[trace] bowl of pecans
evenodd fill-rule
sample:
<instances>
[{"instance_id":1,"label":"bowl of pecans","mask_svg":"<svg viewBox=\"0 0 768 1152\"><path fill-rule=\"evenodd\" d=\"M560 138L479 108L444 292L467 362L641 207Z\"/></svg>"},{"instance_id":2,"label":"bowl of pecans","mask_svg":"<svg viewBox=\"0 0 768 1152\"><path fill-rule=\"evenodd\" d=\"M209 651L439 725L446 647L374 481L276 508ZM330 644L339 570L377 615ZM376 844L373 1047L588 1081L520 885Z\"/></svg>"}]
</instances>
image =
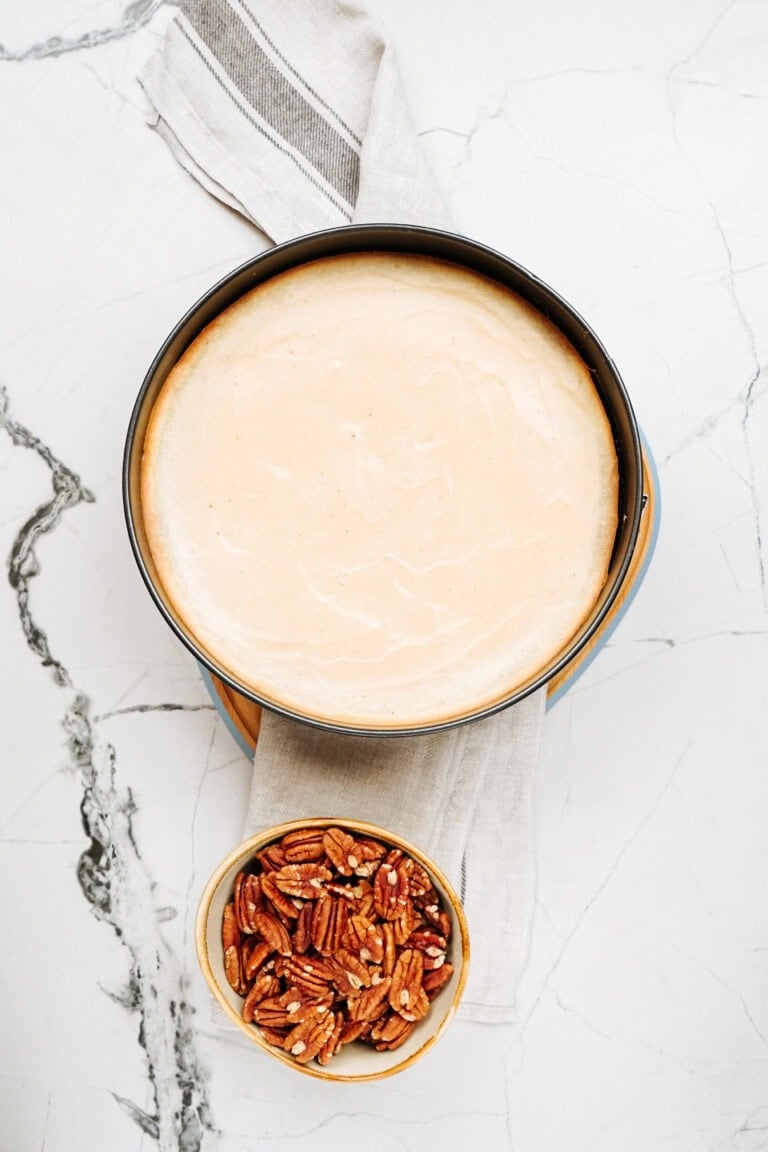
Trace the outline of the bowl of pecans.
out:
<instances>
[{"instance_id":1,"label":"bowl of pecans","mask_svg":"<svg viewBox=\"0 0 768 1152\"><path fill-rule=\"evenodd\" d=\"M198 911L196 937L199 962L211 992L231 1021L262 1049L300 1071L324 1079L344 1082L376 1080L403 1070L423 1055L440 1037L457 1008L467 980L469 954L467 924L458 897L440 870L417 848L382 828L358 821L315 818L275 826L245 841L222 862L206 886Z\"/></svg>"}]
</instances>

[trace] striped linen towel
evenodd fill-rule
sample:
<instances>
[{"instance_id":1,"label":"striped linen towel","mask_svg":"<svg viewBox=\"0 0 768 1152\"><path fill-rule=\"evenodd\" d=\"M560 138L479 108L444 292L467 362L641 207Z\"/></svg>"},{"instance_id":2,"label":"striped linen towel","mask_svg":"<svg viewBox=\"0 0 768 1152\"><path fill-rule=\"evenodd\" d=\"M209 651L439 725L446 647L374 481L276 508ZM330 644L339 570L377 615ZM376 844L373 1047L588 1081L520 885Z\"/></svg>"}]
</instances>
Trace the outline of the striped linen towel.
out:
<instances>
[{"instance_id":1,"label":"striped linen towel","mask_svg":"<svg viewBox=\"0 0 768 1152\"><path fill-rule=\"evenodd\" d=\"M156 111L152 123L178 159L212 194L247 217L277 243L313 230L355 222L397 222L449 227L449 215L419 148L390 43L362 7L336 0L182 0L179 13L139 79ZM442 866L462 896L469 925L472 955L468 987L458 1015L477 1021L502 1022L514 1019L515 990L526 958L534 891L530 806L532 775L538 754L545 695L543 690L500 715L444 733L399 739L364 738L320 732L265 712L254 762L252 792L243 835L284 820L315 815L358 818L381 825L414 842Z\"/></svg>"}]
</instances>

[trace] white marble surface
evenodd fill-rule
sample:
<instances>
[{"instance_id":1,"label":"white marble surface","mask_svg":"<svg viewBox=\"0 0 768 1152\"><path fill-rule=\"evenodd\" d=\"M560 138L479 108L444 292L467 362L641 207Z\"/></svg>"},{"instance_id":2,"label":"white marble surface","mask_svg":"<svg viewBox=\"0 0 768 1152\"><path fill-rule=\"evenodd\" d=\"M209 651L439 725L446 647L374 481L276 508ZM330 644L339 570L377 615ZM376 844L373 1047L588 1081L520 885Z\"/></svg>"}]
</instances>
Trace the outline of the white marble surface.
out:
<instances>
[{"instance_id":1,"label":"white marble surface","mask_svg":"<svg viewBox=\"0 0 768 1152\"><path fill-rule=\"evenodd\" d=\"M0 778L0 860L3 906L0 1146L6 1152L295 1149L465 1149L476 1138L494 1152L756 1152L768 1146L768 708L767 704L768 414L766 387L768 268L768 4L763 0L525 1L377 0L397 46L416 121L459 229L500 248L556 286L595 326L621 368L660 467L665 509L659 547L647 581L609 647L548 718L535 798L538 869L537 909L517 1028L455 1024L430 1057L398 1079L362 1088L328 1086L298 1077L213 1028L190 937L196 901L208 872L238 839L250 768L211 709L193 662L165 629L136 575L123 526L119 480L123 436L134 396L153 353L181 312L214 280L266 244L255 230L201 191L144 123L144 101L134 77L173 12L157 2L33 0L0 8L1 377L10 410L0 438L0 549L12 578L0 586L3 762ZM83 482L58 470L59 507L52 502L50 462L7 419L25 427ZM28 591L32 617L26 642L18 607Z\"/></svg>"}]
</instances>

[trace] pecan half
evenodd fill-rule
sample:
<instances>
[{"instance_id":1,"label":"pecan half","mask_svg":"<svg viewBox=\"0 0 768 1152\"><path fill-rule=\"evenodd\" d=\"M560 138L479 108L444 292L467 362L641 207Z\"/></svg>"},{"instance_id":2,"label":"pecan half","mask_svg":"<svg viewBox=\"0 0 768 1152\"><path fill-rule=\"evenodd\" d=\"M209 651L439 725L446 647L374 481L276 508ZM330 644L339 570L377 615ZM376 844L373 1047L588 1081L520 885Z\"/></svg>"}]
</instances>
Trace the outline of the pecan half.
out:
<instances>
[{"instance_id":1,"label":"pecan half","mask_svg":"<svg viewBox=\"0 0 768 1152\"><path fill-rule=\"evenodd\" d=\"M401 910L400 915L392 921L393 928L395 939L395 943L399 945L404 945L414 931L416 922L415 913L411 900L407 899Z\"/></svg>"},{"instance_id":2,"label":"pecan half","mask_svg":"<svg viewBox=\"0 0 768 1152\"><path fill-rule=\"evenodd\" d=\"M323 956L329 956L337 952L340 947L346 928L349 912L349 906L347 902L325 894L314 905L311 926L311 940L315 949Z\"/></svg>"},{"instance_id":3,"label":"pecan half","mask_svg":"<svg viewBox=\"0 0 768 1152\"><path fill-rule=\"evenodd\" d=\"M271 1028L284 1028L289 1026L288 1013L278 996L271 996L253 1006L252 1015L253 1022Z\"/></svg>"},{"instance_id":4,"label":"pecan half","mask_svg":"<svg viewBox=\"0 0 768 1152\"><path fill-rule=\"evenodd\" d=\"M372 1025L370 1021L349 1021L343 1025L339 1040L340 1046L361 1038L366 1037L371 1030Z\"/></svg>"},{"instance_id":5,"label":"pecan half","mask_svg":"<svg viewBox=\"0 0 768 1152\"><path fill-rule=\"evenodd\" d=\"M287 989L278 999L286 1010L288 1022L292 1025L308 1019L317 1017L325 1014L331 1006L333 997L329 989L320 999L303 988L294 986Z\"/></svg>"},{"instance_id":6,"label":"pecan half","mask_svg":"<svg viewBox=\"0 0 768 1152\"><path fill-rule=\"evenodd\" d=\"M424 1018L429 1011L430 1001L422 986L419 990L415 1002L411 1002L408 1007L401 1007L399 1014L406 1020L410 1022L418 1021Z\"/></svg>"},{"instance_id":7,"label":"pecan half","mask_svg":"<svg viewBox=\"0 0 768 1152\"><path fill-rule=\"evenodd\" d=\"M440 991L450 980L453 974L454 969L452 964L446 962L439 968L423 974L422 986L427 995L430 1000L434 999Z\"/></svg>"},{"instance_id":8,"label":"pecan half","mask_svg":"<svg viewBox=\"0 0 768 1152\"><path fill-rule=\"evenodd\" d=\"M248 944L247 952L244 945L241 955L243 966L243 974L246 981L250 981L256 978L260 968L264 965L268 958L274 951L274 947L266 941L256 941Z\"/></svg>"},{"instance_id":9,"label":"pecan half","mask_svg":"<svg viewBox=\"0 0 768 1152\"><path fill-rule=\"evenodd\" d=\"M383 970L386 975L390 975L393 973L396 961L396 951L393 925L389 923L382 924L382 932L384 943Z\"/></svg>"},{"instance_id":10,"label":"pecan half","mask_svg":"<svg viewBox=\"0 0 768 1152\"><path fill-rule=\"evenodd\" d=\"M292 957L275 963L275 972L291 984L319 997L325 995L330 989L335 973L329 964L316 958L305 957L297 958Z\"/></svg>"},{"instance_id":11,"label":"pecan half","mask_svg":"<svg viewBox=\"0 0 768 1152\"><path fill-rule=\"evenodd\" d=\"M330 828L324 833L323 844L324 850L336 870L343 876L351 876L361 861L355 853L355 840L350 834L339 828Z\"/></svg>"},{"instance_id":12,"label":"pecan half","mask_svg":"<svg viewBox=\"0 0 768 1152\"><path fill-rule=\"evenodd\" d=\"M253 1021L255 1008L265 1000L275 997L280 989L280 981L276 976L264 973L255 981L247 995L242 1010L243 1019L249 1023Z\"/></svg>"},{"instance_id":13,"label":"pecan half","mask_svg":"<svg viewBox=\"0 0 768 1152\"><path fill-rule=\"evenodd\" d=\"M255 928L264 941L283 956L289 956L292 951L291 939L285 927L276 917L265 912L255 914L254 919Z\"/></svg>"},{"instance_id":14,"label":"pecan half","mask_svg":"<svg viewBox=\"0 0 768 1152\"><path fill-rule=\"evenodd\" d=\"M422 910L425 918L432 927L444 937L448 940L451 932L451 923L450 918L447 913L443 911L437 903L432 903L424 906Z\"/></svg>"},{"instance_id":15,"label":"pecan half","mask_svg":"<svg viewBox=\"0 0 768 1152\"><path fill-rule=\"evenodd\" d=\"M391 983L390 978L385 978L379 983L361 991L359 995L347 1001L349 1019L353 1021L376 1021L388 1008L388 996Z\"/></svg>"},{"instance_id":16,"label":"pecan half","mask_svg":"<svg viewBox=\"0 0 768 1152\"><path fill-rule=\"evenodd\" d=\"M283 1049L286 1031L269 1028L264 1026L260 1026L260 1034L266 1041L270 1045Z\"/></svg>"},{"instance_id":17,"label":"pecan half","mask_svg":"<svg viewBox=\"0 0 768 1152\"><path fill-rule=\"evenodd\" d=\"M387 850L385 846L373 839L367 838L358 838L357 844L362 853L362 857L365 861L380 860L384 858L387 854Z\"/></svg>"},{"instance_id":18,"label":"pecan half","mask_svg":"<svg viewBox=\"0 0 768 1152\"><path fill-rule=\"evenodd\" d=\"M374 897L373 888L371 891L366 893L363 897L356 901L354 908L355 914L364 916L370 918L376 915L374 907Z\"/></svg>"},{"instance_id":19,"label":"pecan half","mask_svg":"<svg viewBox=\"0 0 768 1152\"><path fill-rule=\"evenodd\" d=\"M365 916L354 915L349 918L343 940L344 948L355 955L363 961L378 964L382 962L384 953L384 940L382 930Z\"/></svg>"},{"instance_id":20,"label":"pecan half","mask_svg":"<svg viewBox=\"0 0 768 1152\"><path fill-rule=\"evenodd\" d=\"M394 1013L376 1022L371 1031L371 1037L377 1050L394 1050L406 1041L415 1027L415 1023L406 1021L399 1014Z\"/></svg>"},{"instance_id":21,"label":"pecan half","mask_svg":"<svg viewBox=\"0 0 768 1152\"><path fill-rule=\"evenodd\" d=\"M429 876L423 866L411 857L406 857L403 865L409 880L409 890L412 897L416 898L423 897L434 890Z\"/></svg>"},{"instance_id":22,"label":"pecan half","mask_svg":"<svg viewBox=\"0 0 768 1152\"><path fill-rule=\"evenodd\" d=\"M274 911L289 919L296 919L303 905L299 901L299 906L279 889L274 878L277 872L263 874L260 879L262 892L268 901L272 904Z\"/></svg>"},{"instance_id":23,"label":"pecan half","mask_svg":"<svg viewBox=\"0 0 768 1152\"><path fill-rule=\"evenodd\" d=\"M359 981L359 987L366 987L370 985L371 981L371 972L364 961L355 956L345 949L339 948L334 957L334 962L346 970L349 977L354 977L355 982Z\"/></svg>"},{"instance_id":24,"label":"pecan half","mask_svg":"<svg viewBox=\"0 0 768 1152\"><path fill-rule=\"evenodd\" d=\"M340 949L332 959L331 964L334 970L334 983L342 996L355 995L361 988L371 986L371 973L366 964L344 949Z\"/></svg>"},{"instance_id":25,"label":"pecan half","mask_svg":"<svg viewBox=\"0 0 768 1152\"><path fill-rule=\"evenodd\" d=\"M251 933L255 932L253 918L255 914L264 910L264 900L259 879L257 875L240 873L235 883L235 903L239 925L244 932Z\"/></svg>"},{"instance_id":26,"label":"pecan half","mask_svg":"<svg viewBox=\"0 0 768 1152\"><path fill-rule=\"evenodd\" d=\"M351 903L358 901L367 893L362 882L355 885L344 884L340 883L327 883L325 886L325 892L346 900ZM369 884L367 890L371 890Z\"/></svg>"},{"instance_id":27,"label":"pecan half","mask_svg":"<svg viewBox=\"0 0 768 1152\"><path fill-rule=\"evenodd\" d=\"M319 864L311 862L288 864L276 872L272 876L274 883L281 892L289 896L310 900L318 899L323 893L324 883L332 878L332 873L326 868Z\"/></svg>"},{"instance_id":28,"label":"pecan half","mask_svg":"<svg viewBox=\"0 0 768 1152\"><path fill-rule=\"evenodd\" d=\"M407 903L409 895L408 877L402 865L402 861L398 861L394 864L390 862L391 852L389 858L379 866L374 882L374 906L378 914L388 920L395 920L400 916Z\"/></svg>"},{"instance_id":29,"label":"pecan half","mask_svg":"<svg viewBox=\"0 0 768 1152\"><path fill-rule=\"evenodd\" d=\"M338 1051L341 1045L340 1041L341 1033L344 1023L344 1016L341 1011L337 1011L335 1015L335 1020L334 1029L317 1055L317 1062L322 1066L327 1065L330 1060Z\"/></svg>"},{"instance_id":30,"label":"pecan half","mask_svg":"<svg viewBox=\"0 0 768 1152\"><path fill-rule=\"evenodd\" d=\"M358 839L355 843L355 858L359 861L354 868L355 876L365 878L372 876L376 869L380 860L386 855L386 849L375 841L368 839Z\"/></svg>"},{"instance_id":31,"label":"pecan half","mask_svg":"<svg viewBox=\"0 0 768 1152\"><path fill-rule=\"evenodd\" d=\"M222 928L222 944L225 950L232 946L239 946L241 938L241 933L238 925L233 902L226 905L223 913Z\"/></svg>"},{"instance_id":32,"label":"pecan half","mask_svg":"<svg viewBox=\"0 0 768 1152\"><path fill-rule=\"evenodd\" d=\"M422 953L424 970L429 971L438 969L445 964L447 943L445 938L434 931L422 929L412 932L406 943L408 947L414 948Z\"/></svg>"},{"instance_id":33,"label":"pecan half","mask_svg":"<svg viewBox=\"0 0 768 1152\"><path fill-rule=\"evenodd\" d=\"M334 1012L326 1011L325 1015L308 1019L296 1025L287 1035L284 1042L284 1049L294 1056L298 1063L305 1064L318 1055L334 1032L336 1021Z\"/></svg>"},{"instance_id":34,"label":"pecan half","mask_svg":"<svg viewBox=\"0 0 768 1152\"><path fill-rule=\"evenodd\" d=\"M311 944L311 928L313 913L315 906L314 902L307 902L301 910L297 919L295 929L292 938L294 952L298 954L302 954L306 953Z\"/></svg>"},{"instance_id":35,"label":"pecan half","mask_svg":"<svg viewBox=\"0 0 768 1152\"><path fill-rule=\"evenodd\" d=\"M245 993L247 986L243 978L241 961L239 949L235 945L231 945L224 950L224 968L227 981L235 992L241 996Z\"/></svg>"},{"instance_id":36,"label":"pecan half","mask_svg":"<svg viewBox=\"0 0 768 1152\"><path fill-rule=\"evenodd\" d=\"M395 966L389 992L389 1001L392 1009L408 1021L420 1020L428 1010L429 1003L422 987L423 962L421 953L413 949L407 949L401 953Z\"/></svg>"},{"instance_id":37,"label":"pecan half","mask_svg":"<svg viewBox=\"0 0 768 1152\"><path fill-rule=\"evenodd\" d=\"M242 886L246 873L241 870L236 876L234 881L233 896L233 906L235 918L239 929L248 933L249 928L244 928L240 916L240 905Z\"/></svg>"},{"instance_id":38,"label":"pecan half","mask_svg":"<svg viewBox=\"0 0 768 1152\"><path fill-rule=\"evenodd\" d=\"M329 860L342 876L354 875L364 877L372 875L377 863L385 854L385 848L374 841L366 839L356 839L348 833L338 828L327 829L323 842L324 848Z\"/></svg>"},{"instance_id":39,"label":"pecan half","mask_svg":"<svg viewBox=\"0 0 768 1152\"><path fill-rule=\"evenodd\" d=\"M281 842L280 846L288 863L297 863L320 860L324 855L323 838L325 832L321 829L300 829L286 835Z\"/></svg>"},{"instance_id":40,"label":"pecan half","mask_svg":"<svg viewBox=\"0 0 768 1152\"><path fill-rule=\"evenodd\" d=\"M284 852L280 845L270 845L256 854L256 858L260 863L265 872L275 871L282 867L288 862Z\"/></svg>"}]
</instances>

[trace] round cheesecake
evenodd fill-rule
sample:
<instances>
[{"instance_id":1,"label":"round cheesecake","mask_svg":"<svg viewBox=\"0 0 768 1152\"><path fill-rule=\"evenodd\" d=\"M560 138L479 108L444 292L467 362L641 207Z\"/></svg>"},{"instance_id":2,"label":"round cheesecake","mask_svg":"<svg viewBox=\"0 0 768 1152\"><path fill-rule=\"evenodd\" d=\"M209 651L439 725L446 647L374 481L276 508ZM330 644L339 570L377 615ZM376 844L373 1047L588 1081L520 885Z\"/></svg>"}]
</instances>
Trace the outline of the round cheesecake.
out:
<instances>
[{"instance_id":1,"label":"round cheesecake","mask_svg":"<svg viewBox=\"0 0 768 1152\"><path fill-rule=\"evenodd\" d=\"M588 618L604 584L617 529L618 471L611 429L588 369L564 336L543 315L508 289L463 267L414 254L356 253L306 263L259 285L223 312L191 345L169 375L152 409L141 462L141 502L147 541L161 586L186 631L220 668L267 701L311 719L381 730L437 724L489 707L531 681L561 653Z\"/></svg>"}]
</instances>

